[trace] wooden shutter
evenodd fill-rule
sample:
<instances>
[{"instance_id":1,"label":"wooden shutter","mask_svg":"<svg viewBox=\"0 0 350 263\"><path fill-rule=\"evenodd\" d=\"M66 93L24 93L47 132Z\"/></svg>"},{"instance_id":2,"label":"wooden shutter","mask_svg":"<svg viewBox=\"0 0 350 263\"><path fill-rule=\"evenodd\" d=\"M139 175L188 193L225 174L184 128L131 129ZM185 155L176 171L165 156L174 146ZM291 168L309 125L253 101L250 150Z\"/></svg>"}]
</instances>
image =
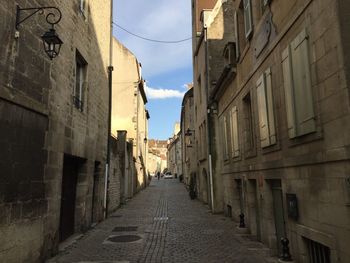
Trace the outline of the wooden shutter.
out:
<instances>
[{"instance_id":1,"label":"wooden shutter","mask_svg":"<svg viewBox=\"0 0 350 263\"><path fill-rule=\"evenodd\" d=\"M230 116L231 122L231 132L232 150L232 156L235 157L239 156L240 152L239 148L238 133L238 121L237 112L237 108L236 106L232 108Z\"/></svg>"},{"instance_id":2,"label":"wooden shutter","mask_svg":"<svg viewBox=\"0 0 350 263\"><path fill-rule=\"evenodd\" d=\"M258 113L259 121L259 125L260 137L261 147L266 147L270 145L269 125L268 118L267 102L266 99L265 84L264 75L262 75L258 80L256 84L257 90Z\"/></svg>"},{"instance_id":3,"label":"wooden shutter","mask_svg":"<svg viewBox=\"0 0 350 263\"><path fill-rule=\"evenodd\" d=\"M245 34L246 38L249 38L252 31L252 17L251 0L243 0L244 16Z\"/></svg>"},{"instance_id":4,"label":"wooden shutter","mask_svg":"<svg viewBox=\"0 0 350 263\"><path fill-rule=\"evenodd\" d=\"M295 112L294 96L293 85L293 78L291 60L290 51L290 47L288 44L288 46L282 53L282 65L283 71L284 87L285 99L287 118L287 126L289 138L292 138L296 137L295 116L294 112Z\"/></svg>"},{"instance_id":5,"label":"wooden shutter","mask_svg":"<svg viewBox=\"0 0 350 263\"><path fill-rule=\"evenodd\" d=\"M294 93L295 109L295 113L297 128L297 135L303 135L315 131L316 127L315 122L315 116L313 107L313 103L311 82L310 67L308 47L308 37L305 29L292 41L291 46L292 63L293 71Z\"/></svg>"},{"instance_id":6,"label":"wooden shutter","mask_svg":"<svg viewBox=\"0 0 350 263\"><path fill-rule=\"evenodd\" d=\"M276 143L276 130L275 123L274 108L273 103L272 84L271 74L271 70L270 68L265 71L265 90L267 105L267 113L268 117L269 131L270 145L272 145Z\"/></svg>"},{"instance_id":7,"label":"wooden shutter","mask_svg":"<svg viewBox=\"0 0 350 263\"><path fill-rule=\"evenodd\" d=\"M237 13L236 11L234 14L234 19L235 41L236 41L235 43L236 61L238 61L240 56L240 49L239 40L240 42L239 37L239 27Z\"/></svg>"}]
</instances>

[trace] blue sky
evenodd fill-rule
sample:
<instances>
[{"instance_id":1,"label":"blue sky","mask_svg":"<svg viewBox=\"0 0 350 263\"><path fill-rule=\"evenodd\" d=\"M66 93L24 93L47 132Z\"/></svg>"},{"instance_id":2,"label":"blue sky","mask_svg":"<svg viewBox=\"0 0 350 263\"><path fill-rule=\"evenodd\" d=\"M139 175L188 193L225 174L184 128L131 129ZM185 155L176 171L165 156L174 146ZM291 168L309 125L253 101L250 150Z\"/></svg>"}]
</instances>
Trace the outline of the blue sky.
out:
<instances>
[{"instance_id":1,"label":"blue sky","mask_svg":"<svg viewBox=\"0 0 350 263\"><path fill-rule=\"evenodd\" d=\"M180 112L183 93L187 90L184 85L192 82L191 40L175 44L163 44L146 41L133 36L114 26L114 36L126 46L129 50L135 54L142 66L142 73L143 77L147 82L147 87L146 91L149 103L146 105L150 113L151 117L149 125L149 138L158 139L166 139L172 135L175 122L180 120ZM178 0L174 1L162 0L114 0L114 22L133 33L147 38L159 40L170 41L185 39L191 36L191 2L188 0Z\"/></svg>"}]
</instances>

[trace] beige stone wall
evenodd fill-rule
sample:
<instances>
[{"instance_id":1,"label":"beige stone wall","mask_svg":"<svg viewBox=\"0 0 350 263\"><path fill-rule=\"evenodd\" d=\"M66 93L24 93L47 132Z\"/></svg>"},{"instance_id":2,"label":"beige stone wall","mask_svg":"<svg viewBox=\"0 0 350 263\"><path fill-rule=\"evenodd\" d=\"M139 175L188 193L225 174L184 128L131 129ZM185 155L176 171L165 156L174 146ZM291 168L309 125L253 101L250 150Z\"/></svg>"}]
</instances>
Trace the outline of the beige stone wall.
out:
<instances>
[{"instance_id":1,"label":"beige stone wall","mask_svg":"<svg viewBox=\"0 0 350 263\"><path fill-rule=\"evenodd\" d=\"M144 142L144 138L148 138L148 121L146 117L146 106L147 100L145 101L143 81L141 74L141 67L135 56L124 46L117 40L113 38L113 61L115 69L113 75L113 86L112 99L113 103L112 110L112 134L117 137L117 130L126 130L127 132L128 140L133 140L134 147L133 152L134 153L136 178L133 187L136 192L147 185L147 160L148 144Z\"/></svg>"},{"instance_id":2,"label":"beige stone wall","mask_svg":"<svg viewBox=\"0 0 350 263\"><path fill-rule=\"evenodd\" d=\"M232 215L237 221L241 203L235 180L243 180L243 208L249 230L277 253L277 243L273 203L273 180L279 180L281 184L283 207L282 213L285 221L285 234L291 242L291 253L297 262L307 262L307 239L320 243L330 248L332 262L347 262L349 255L346 248L349 237L349 189L346 185L349 169L349 156L348 152L350 123L349 97L344 60L347 55L341 40L338 14L342 14L338 8L338 1L320 0L306 1L279 1L271 2L273 28L267 45L257 57L255 49L260 45L264 23L269 11L262 13L259 4L252 5L254 26L253 34L249 41L241 41L241 56L237 66L237 74L234 79L223 84L223 91L218 98L219 120L235 105L238 110L238 125L240 152L239 158L230 157L228 161L222 162L223 168L224 202L232 208ZM293 39L305 28L308 34L309 53L313 106L316 118L316 132L293 139L288 137L285 95L285 86L282 69L282 52ZM266 148L261 148L256 91L256 84L258 79L267 68L271 68L273 102L277 139L276 144ZM244 118L244 98L250 92L251 96L254 146L254 151L248 154L246 140L246 122ZM286 197L286 193L296 194L299 208L299 216L297 220L288 217ZM238 11L239 2L235 1L234 6ZM223 153L223 145L217 150Z\"/></svg>"}]
</instances>

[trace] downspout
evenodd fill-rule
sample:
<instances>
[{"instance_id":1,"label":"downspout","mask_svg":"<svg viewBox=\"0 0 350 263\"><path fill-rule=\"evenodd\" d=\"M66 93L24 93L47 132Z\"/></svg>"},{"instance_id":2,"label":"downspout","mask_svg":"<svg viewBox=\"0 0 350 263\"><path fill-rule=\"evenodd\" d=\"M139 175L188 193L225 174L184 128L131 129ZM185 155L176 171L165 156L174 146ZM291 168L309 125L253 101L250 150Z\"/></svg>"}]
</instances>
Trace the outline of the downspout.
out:
<instances>
[{"instance_id":1,"label":"downspout","mask_svg":"<svg viewBox=\"0 0 350 263\"><path fill-rule=\"evenodd\" d=\"M112 64L113 46L113 22L112 24L113 18L113 1L111 1L110 8L111 8L110 19L110 39L109 56L108 77L108 89L109 95L108 93L109 98L108 107L108 130L107 149L106 164L105 175L104 196L104 219L107 218L108 213L107 200L108 196L107 195L109 185L110 155L111 133L111 128L112 96L112 76L113 68Z\"/></svg>"},{"instance_id":2,"label":"downspout","mask_svg":"<svg viewBox=\"0 0 350 263\"><path fill-rule=\"evenodd\" d=\"M211 127L210 119L209 98L209 86L210 88L209 79L209 69L208 48L207 28L205 25L204 27L204 32L205 52L205 60L206 76L206 80L205 85L206 83L206 89L207 113L207 133L208 151L208 155L209 175L210 194L211 208L213 213L214 211L214 202L213 183L213 179L212 162L212 158L211 135L211 131L210 127Z\"/></svg>"}]
</instances>

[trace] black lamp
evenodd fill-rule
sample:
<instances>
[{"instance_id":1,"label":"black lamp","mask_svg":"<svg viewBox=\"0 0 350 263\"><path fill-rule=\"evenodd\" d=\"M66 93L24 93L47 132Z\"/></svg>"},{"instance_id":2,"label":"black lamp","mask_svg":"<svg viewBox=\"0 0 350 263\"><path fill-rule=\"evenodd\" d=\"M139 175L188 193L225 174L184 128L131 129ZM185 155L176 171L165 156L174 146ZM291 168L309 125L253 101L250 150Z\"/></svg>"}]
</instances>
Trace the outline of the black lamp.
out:
<instances>
[{"instance_id":1,"label":"black lamp","mask_svg":"<svg viewBox=\"0 0 350 263\"><path fill-rule=\"evenodd\" d=\"M41 37L43 41L44 49L47 54L51 60L59 55L60 50L63 43L61 39L58 36L54 28L53 28L48 31Z\"/></svg>"},{"instance_id":2,"label":"black lamp","mask_svg":"<svg viewBox=\"0 0 350 263\"><path fill-rule=\"evenodd\" d=\"M61 11L58 8L49 6L45 7L24 8L20 8L17 4L16 25L16 30L18 30L20 24L37 13L42 14L44 13L44 10L49 9L54 10L59 14L57 19L55 14L51 12L47 14L46 19L47 23L51 25L51 29L42 35L43 44L44 46L44 50L51 60L59 55L60 49L63 42L59 37L54 28L55 24L59 23L62 17ZM22 19L20 15L22 11L30 11L31 13Z\"/></svg>"}]
</instances>

